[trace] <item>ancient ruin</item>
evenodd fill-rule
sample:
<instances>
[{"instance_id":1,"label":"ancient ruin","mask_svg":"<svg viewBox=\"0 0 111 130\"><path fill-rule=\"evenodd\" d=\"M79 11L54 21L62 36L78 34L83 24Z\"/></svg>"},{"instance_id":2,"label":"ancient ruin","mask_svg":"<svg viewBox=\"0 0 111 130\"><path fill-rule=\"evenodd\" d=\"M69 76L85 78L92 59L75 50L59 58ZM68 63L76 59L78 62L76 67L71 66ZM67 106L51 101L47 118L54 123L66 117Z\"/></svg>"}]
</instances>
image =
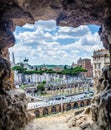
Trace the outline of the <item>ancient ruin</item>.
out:
<instances>
[{"instance_id":1,"label":"ancient ruin","mask_svg":"<svg viewBox=\"0 0 111 130\"><path fill-rule=\"evenodd\" d=\"M8 53L8 48L15 44L15 39L13 35L13 32L16 26L21 26L27 23L33 23L38 20L42 19L43 20L47 20L52 19L56 20L57 24L61 26L67 26L76 27L80 25L95 24L101 26L99 33L102 41L105 48L111 50L111 1L109 0L53 0L0 0L0 116L0 130L20 130L25 125L28 119L26 111L26 104L27 102L25 98L25 94L22 92L17 92L13 90L14 86L13 83L13 79L10 68L10 63ZM97 91L93 100L92 101L92 106L85 111L85 116L82 115L71 120L70 127L78 127L78 130L111 130L111 100L110 102L111 96L111 67L109 66L103 69L103 74L100 78L97 85ZM90 117L89 122L86 118L88 114L89 119Z\"/></svg>"}]
</instances>

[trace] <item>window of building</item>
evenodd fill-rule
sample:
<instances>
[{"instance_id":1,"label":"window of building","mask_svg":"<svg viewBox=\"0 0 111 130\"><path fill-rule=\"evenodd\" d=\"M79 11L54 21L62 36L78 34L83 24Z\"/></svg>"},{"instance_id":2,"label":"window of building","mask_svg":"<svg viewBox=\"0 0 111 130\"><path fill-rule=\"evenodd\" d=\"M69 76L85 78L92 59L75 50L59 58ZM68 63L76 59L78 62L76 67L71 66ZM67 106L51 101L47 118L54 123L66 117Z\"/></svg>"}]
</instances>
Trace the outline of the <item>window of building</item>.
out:
<instances>
[{"instance_id":1,"label":"window of building","mask_svg":"<svg viewBox=\"0 0 111 130\"><path fill-rule=\"evenodd\" d=\"M96 64L94 64L94 68L96 69Z\"/></svg>"},{"instance_id":2,"label":"window of building","mask_svg":"<svg viewBox=\"0 0 111 130\"><path fill-rule=\"evenodd\" d=\"M98 66L99 70L101 68L101 64L99 62Z\"/></svg>"}]
</instances>

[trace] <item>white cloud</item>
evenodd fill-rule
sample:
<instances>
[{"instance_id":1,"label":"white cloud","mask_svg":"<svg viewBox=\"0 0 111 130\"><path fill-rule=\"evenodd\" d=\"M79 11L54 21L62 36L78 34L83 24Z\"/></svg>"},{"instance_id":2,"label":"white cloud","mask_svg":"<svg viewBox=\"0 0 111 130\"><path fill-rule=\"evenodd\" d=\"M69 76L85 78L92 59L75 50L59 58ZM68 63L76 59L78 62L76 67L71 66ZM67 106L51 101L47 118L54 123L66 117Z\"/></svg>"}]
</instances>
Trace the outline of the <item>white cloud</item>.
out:
<instances>
[{"instance_id":1,"label":"white cloud","mask_svg":"<svg viewBox=\"0 0 111 130\"><path fill-rule=\"evenodd\" d=\"M34 25L32 24L30 24L26 23L23 27L23 28L30 29L34 29Z\"/></svg>"},{"instance_id":2,"label":"white cloud","mask_svg":"<svg viewBox=\"0 0 111 130\"><path fill-rule=\"evenodd\" d=\"M39 20L38 22L35 22L35 26L41 30L47 31L51 31L56 29L56 22L54 20L50 20L46 21Z\"/></svg>"},{"instance_id":3,"label":"white cloud","mask_svg":"<svg viewBox=\"0 0 111 130\"><path fill-rule=\"evenodd\" d=\"M26 57L30 59L29 62L31 64L44 64L42 63L49 64L71 64L74 60L74 62L78 60L80 56L81 57L86 58L91 58L91 56L94 50L96 50L102 48L102 44L97 33L92 34L88 26L81 26L77 28L67 27L57 27L55 23L55 21L51 20L49 21L45 21L47 22L41 21L35 22L35 24L33 25L27 24L23 26L22 31L20 29L19 32L15 31L15 34L14 32L17 41L16 45L14 47L10 48L10 54L13 50L14 54L15 52L16 62L20 62L21 61ZM76 40L74 41L69 44L60 44L62 43L58 40L60 39L64 39L64 41L69 38L74 39ZM26 29L32 29L31 31Z\"/></svg>"},{"instance_id":4,"label":"white cloud","mask_svg":"<svg viewBox=\"0 0 111 130\"><path fill-rule=\"evenodd\" d=\"M78 28L66 27L61 27L56 34L54 38L54 39L58 39L71 38L79 38L84 36L90 34L90 31L88 27L84 25L85 26L79 26Z\"/></svg>"},{"instance_id":5,"label":"white cloud","mask_svg":"<svg viewBox=\"0 0 111 130\"><path fill-rule=\"evenodd\" d=\"M34 23L36 24L31 25L33 24L27 24L23 26L23 28L30 29L34 29L47 31L51 31L56 29L56 22L54 20L42 21L44 20L40 20L36 22Z\"/></svg>"}]
</instances>

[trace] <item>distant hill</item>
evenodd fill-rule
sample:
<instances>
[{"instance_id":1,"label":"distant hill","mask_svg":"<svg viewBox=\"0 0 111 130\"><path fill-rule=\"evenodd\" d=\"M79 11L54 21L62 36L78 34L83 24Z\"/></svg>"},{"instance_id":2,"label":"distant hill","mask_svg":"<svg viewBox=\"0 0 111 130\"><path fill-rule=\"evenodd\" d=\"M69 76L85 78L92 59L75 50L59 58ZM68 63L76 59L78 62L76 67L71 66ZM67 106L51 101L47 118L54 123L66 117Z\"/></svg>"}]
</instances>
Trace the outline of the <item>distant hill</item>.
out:
<instances>
[{"instance_id":1,"label":"distant hill","mask_svg":"<svg viewBox=\"0 0 111 130\"><path fill-rule=\"evenodd\" d=\"M64 69L64 66L66 65L34 65L33 68L39 68L37 69L42 68L52 69L57 68Z\"/></svg>"}]
</instances>

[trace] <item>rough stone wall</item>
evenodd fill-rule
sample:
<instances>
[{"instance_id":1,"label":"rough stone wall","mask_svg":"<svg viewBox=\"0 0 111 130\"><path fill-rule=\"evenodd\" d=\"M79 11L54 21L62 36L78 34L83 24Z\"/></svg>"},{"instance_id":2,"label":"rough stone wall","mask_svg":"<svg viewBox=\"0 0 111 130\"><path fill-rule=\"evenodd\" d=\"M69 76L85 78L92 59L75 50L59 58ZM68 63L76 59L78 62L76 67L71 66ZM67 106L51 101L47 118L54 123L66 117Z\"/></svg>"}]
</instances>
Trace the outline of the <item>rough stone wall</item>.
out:
<instances>
[{"instance_id":1,"label":"rough stone wall","mask_svg":"<svg viewBox=\"0 0 111 130\"><path fill-rule=\"evenodd\" d=\"M21 128L25 125L28 120L28 116L26 112L26 97L25 93L18 90L10 90L12 91L8 91L4 94L0 94L0 130L21 130Z\"/></svg>"},{"instance_id":2,"label":"rough stone wall","mask_svg":"<svg viewBox=\"0 0 111 130\"><path fill-rule=\"evenodd\" d=\"M80 25L87 24L96 24L101 26L99 33L104 46L108 49L110 48L109 43L111 43L111 1L109 0L0 0L0 104L4 104L5 105L0 105L0 115L1 113L0 120L0 129L3 130L16 130L14 129L19 130L27 121L27 117L25 113L24 115L26 108L26 104L22 98L14 96L11 96L11 90L13 87L12 83L14 79L11 76L10 64L8 56L8 48L14 45L15 43L15 39L12 33L17 25L21 26L25 24L26 22L31 23L40 19L45 20L51 19L55 19L56 20L58 25L65 26L69 26L76 27ZM89 113L90 116L85 116L90 118L90 122L88 127L92 126L93 122L97 123L96 124L94 130L98 128L106 130L105 127L109 130L111 129L110 126L111 122L110 121L110 110L111 112L110 96L109 96L111 92L110 89L111 82L110 79L110 67L108 67L104 72L102 78L99 80L97 88L97 93L95 96L94 100L92 102L92 107L87 109L84 113ZM87 122L88 122L84 116L82 116L81 119ZM73 121L73 125L75 125L75 118ZM83 129L87 128L85 124ZM77 126L81 124L79 122ZM75 117L79 119L81 118L77 117ZM12 82L11 83L10 78L12 81ZM7 81L9 80L10 82ZM15 123L17 122L18 124Z\"/></svg>"}]
</instances>

